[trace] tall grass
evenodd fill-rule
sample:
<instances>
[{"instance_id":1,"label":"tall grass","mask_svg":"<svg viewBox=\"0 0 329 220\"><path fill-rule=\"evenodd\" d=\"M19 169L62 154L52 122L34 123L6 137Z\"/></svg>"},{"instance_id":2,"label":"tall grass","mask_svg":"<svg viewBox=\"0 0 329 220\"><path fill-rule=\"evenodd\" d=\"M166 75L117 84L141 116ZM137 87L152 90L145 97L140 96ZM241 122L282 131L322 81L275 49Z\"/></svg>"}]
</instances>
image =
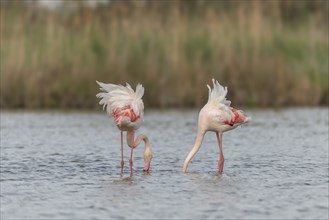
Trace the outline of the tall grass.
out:
<instances>
[{"instance_id":1,"label":"tall grass","mask_svg":"<svg viewBox=\"0 0 329 220\"><path fill-rule=\"evenodd\" d=\"M95 80L122 84L128 82L133 85L139 82L143 84L146 90L144 98L145 105L153 107L199 107L206 102L208 96L206 85L214 77L229 88L228 98L238 105L257 106L279 106L328 104L328 30L326 18L328 14L317 11L308 15L301 21L289 24L278 18L283 9L277 8L278 15L264 13L261 3L247 5L247 7L239 5L228 11L219 11L212 7L205 7L202 13L192 16L175 7L168 9L165 16L157 11L137 8L127 11L124 6L95 10L85 8L64 15L59 12L33 11L20 5L9 7L1 7L1 96L0 100L1 108L95 108L98 104L95 95L98 91Z\"/></svg>"}]
</instances>

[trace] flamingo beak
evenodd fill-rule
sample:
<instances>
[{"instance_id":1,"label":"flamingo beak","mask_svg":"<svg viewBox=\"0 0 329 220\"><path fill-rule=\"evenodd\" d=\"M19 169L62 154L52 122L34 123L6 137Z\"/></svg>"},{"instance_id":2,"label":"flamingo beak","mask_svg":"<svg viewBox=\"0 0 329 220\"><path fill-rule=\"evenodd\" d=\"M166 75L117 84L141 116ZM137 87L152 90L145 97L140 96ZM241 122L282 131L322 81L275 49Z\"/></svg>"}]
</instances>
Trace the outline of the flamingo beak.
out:
<instances>
[{"instance_id":1,"label":"flamingo beak","mask_svg":"<svg viewBox=\"0 0 329 220\"><path fill-rule=\"evenodd\" d=\"M152 161L146 161L144 165L144 167L143 171L148 172L150 168L150 162Z\"/></svg>"}]
</instances>

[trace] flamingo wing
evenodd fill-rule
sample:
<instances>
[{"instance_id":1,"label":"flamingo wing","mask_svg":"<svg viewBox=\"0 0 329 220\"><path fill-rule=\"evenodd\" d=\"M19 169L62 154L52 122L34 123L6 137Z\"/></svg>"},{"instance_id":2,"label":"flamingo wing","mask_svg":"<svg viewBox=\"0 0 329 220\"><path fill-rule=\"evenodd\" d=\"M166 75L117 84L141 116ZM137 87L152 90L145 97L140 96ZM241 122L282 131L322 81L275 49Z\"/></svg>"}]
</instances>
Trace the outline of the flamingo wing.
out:
<instances>
[{"instance_id":1,"label":"flamingo wing","mask_svg":"<svg viewBox=\"0 0 329 220\"><path fill-rule=\"evenodd\" d=\"M101 92L96 95L96 97L101 99L99 104L103 105L103 108L107 107L107 112L110 116L114 117L117 123L118 123L117 119L126 116L130 117L133 121L143 117L143 113L144 105L142 99L144 92L144 87L140 84L138 84L135 92L132 88L127 82L126 86L120 85L110 84L106 84L101 82L95 81L99 84Z\"/></svg>"},{"instance_id":2,"label":"flamingo wing","mask_svg":"<svg viewBox=\"0 0 329 220\"><path fill-rule=\"evenodd\" d=\"M226 100L226 96L228 92L227 87L225 87L221 86L217 80L212 79L213 84L213 88L211 88L208 84L207 86L209 90L209 97L208 102L215 110L216 108L215 113L217 121L223 124L231 125L232 126L238 123L240 123L247 122L251 118L246 116L244 112L240 110L238 110L230 106L231 102L232 101Z\"/></svg>"}]
</instances>

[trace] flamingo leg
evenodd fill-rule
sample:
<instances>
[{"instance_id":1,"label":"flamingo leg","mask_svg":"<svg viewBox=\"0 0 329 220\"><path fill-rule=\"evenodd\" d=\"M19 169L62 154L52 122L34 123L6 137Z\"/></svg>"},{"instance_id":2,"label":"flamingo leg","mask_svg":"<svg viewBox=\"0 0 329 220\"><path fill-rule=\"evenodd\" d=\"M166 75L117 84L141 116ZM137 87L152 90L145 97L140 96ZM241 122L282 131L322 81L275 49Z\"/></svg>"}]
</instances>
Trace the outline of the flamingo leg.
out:
<instances>
[{"instance_id":1,"label":"flamingo leg","mask_svg":"<svg viewBox=\"0 0 329 220\"><path fill-rule=\"evenodd\" d=\"M135 146L134 136L134 132L132 132L132 136L133 144L131 147L131 151L130 158L129 163L130 161L130 176L132 176L132 167L133 163L132 158L133 154L133 150Z\"/></svg>"},{"instance_id":2,"label":"flamingo leg","mask_svg":"<svg viewBox=\"0 0 329 220\"><path fill-rule=\"evenodd\" d=\"M121 130L121 177L123 173L124 164L123 153L123 133Z\"/></svg>"},{"instance_id":3,"label":"flamingo leg","mask_svg":"<svg viewBox=\"0 0 329 220\"><path fill-rule=\"evenodd\" d=\"M222 133L218 134L220 133L216 132L217 139L219 147L220 152L220 156L218 164L218 169L219 173L222 173L223 172L224 162L224 157L222 149Z\"/></svg>"}]
</instances>

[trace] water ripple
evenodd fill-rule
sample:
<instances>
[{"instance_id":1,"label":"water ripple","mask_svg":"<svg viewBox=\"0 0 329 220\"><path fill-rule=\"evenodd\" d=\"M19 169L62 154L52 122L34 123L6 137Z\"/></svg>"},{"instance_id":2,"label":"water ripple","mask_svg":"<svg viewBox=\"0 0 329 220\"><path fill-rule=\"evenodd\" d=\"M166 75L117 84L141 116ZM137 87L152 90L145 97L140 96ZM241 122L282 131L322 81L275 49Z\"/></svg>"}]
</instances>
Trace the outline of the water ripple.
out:
<instances>
[{"instance_id":1,"label":"water ripple","mask_svg":"<svg viewBox=\"0 0 329 220\"><path fill-rule=\"evenodd\" d=\"M202 147L189 166L189 173L183 174L181 170L186 155L193 145L196 131L197 111L150 111L146 113L144 124L139 132L147 134L150 138L153 157L150 173L143 172L143 147L138 147L134 152L133 177L129 175L129 156L130 148L124 147L125 161L124 175L120 177L120 134L104 114L47 112L30 113L1 112L1 150L0 183L1 218L6 219L186 219L324 219L328 216L328 125L328 110L319 108L314 109L256 110L248 111L253 118L253 122L224 135L225 166L223 175L217 173L218 149L215 135L210 133L206 136Z\"/></svg>"}]
</instances>

